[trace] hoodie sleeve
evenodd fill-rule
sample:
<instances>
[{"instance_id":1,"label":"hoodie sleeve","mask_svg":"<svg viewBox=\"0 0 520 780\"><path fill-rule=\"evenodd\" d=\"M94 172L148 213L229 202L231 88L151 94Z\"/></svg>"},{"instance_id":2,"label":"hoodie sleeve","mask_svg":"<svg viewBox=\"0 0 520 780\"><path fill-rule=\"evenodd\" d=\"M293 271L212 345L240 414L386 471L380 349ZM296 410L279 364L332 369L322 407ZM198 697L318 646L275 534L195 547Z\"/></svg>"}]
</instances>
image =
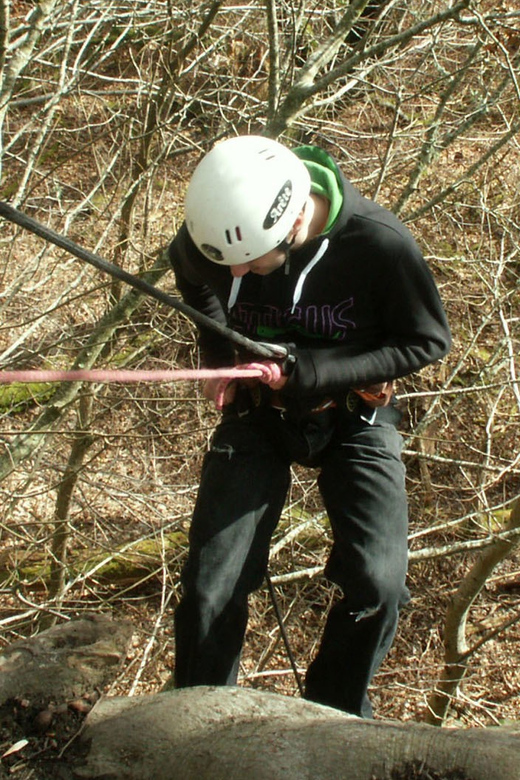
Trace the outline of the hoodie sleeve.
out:
<instances>
[{"instance_id":1,"label":"hoodie sleeve","mask_svg":"<svg viewBox=\"0 0 520 780\"><path fill-rule=\"evenodd\" d=\"M363 264L362 272L369 281L377 315L377 337L364 347L352 349L352 345L306 347L295 349L296 364L283 391L289 397L303 397L324 394L341 394L352 388L359 388L411 374L446 355L451 348L451 334L441 300L432 275L417 245L405 231L403 235L395 234L372 264Z\"/></svg>"},{"instance_id":2,"label":"hoodie sleeve","mask_svg":"<svg viewBox=\"0 0 520 780\"><path fill-rule=\"evenodd\" d=\"M227 325L225 312L217 295L202 279L197 271L197 264L201 259L200 254L190 238L185 225L183 225L170 245L169 250L169 256L175 275L177 287L184 301L193 308L223 325ZM198 343L203 363L206 367L213 368L233 365L235 361L235 354L233 346L229 340L212 330L198 325Z\"/></svg>"}]
</instances>

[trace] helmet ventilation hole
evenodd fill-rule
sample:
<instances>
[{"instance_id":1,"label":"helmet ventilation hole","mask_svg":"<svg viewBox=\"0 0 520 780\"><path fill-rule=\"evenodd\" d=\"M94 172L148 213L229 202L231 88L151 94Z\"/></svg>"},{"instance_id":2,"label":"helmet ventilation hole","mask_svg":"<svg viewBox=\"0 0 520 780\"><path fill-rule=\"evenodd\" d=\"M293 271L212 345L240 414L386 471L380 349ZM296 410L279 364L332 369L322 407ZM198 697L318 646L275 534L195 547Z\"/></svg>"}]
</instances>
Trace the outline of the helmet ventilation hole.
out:
<instances>
[{"instance_id":1,"label":"helmet ventilation hole","mask_svg":"<svg viewBox=\"0 0 520 780\"><path fill-rule=\"evenodd\" d=\"M233 232L226 228L225 233L226 243L230 246L234 243L233 236ZM238 242L242 242L242 235L240 227L236 226L234 230L234 234Z\"/></svg>"}]
</instances>

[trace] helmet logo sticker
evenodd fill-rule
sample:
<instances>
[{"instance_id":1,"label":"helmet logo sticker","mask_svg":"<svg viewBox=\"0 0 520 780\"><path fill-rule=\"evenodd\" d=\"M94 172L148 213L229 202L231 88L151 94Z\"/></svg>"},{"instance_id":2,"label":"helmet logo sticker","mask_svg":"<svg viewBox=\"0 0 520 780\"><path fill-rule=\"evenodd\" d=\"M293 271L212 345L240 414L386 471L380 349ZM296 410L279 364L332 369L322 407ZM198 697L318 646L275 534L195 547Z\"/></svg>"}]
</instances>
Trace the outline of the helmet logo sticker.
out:
<instances>
[{"instance_id":1,"label":"helmet logo sticker","mask_svg":"<svg viewBox=\"0 0 520 780\"><path fill-rule=\"evenodd\" d=\"M200 248L201 250L207 257L216 262L223 262L225 258L222 252L217 248L207 243L203 243Z\"/></svg>"},{"instance_id":2,"label":"helmet logo sticker","mask_svg":"<svg viewBox=\"0 0 520 780\"><path fill-rule=\"evenodd\" d=\"M287 180L281 188L269 209L263 223L263 227L266 231L274 226L284 214L291 200L293 189L291 180Z\"/></svg>"}]
</instances>

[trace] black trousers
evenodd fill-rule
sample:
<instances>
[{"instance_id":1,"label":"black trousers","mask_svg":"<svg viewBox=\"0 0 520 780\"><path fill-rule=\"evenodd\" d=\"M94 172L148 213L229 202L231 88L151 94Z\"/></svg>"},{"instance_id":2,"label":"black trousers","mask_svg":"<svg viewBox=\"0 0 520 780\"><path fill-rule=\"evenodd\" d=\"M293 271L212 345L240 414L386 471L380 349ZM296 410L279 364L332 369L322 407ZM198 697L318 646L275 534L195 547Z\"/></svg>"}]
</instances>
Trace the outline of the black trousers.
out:
<instances>
[{"instance_id":1,"label":"black trousers","mask_svg":"<svg viewBox=\"0 0 520 780\"><path fill-rule=\"evenodd\" d=\"M290 464L295 461L320 469L318 484L331 525L333 544L325 574L342 589L343 596L328 612L320 647L306 674L306 698L367 718L372 712L366 689L391 645L397 627L399 607L409 599L405 583L407 564L407 510L400 438L395 425L400 416L391 406L374 412L359 402L352 411L341 407L292 419L270 407L262 406L240 416L233 407L226 409L203 464L200 487L191 525L189 555L182 574L183 595L175 614L176 659L175 686L235 685L248 615L248 595L262 585L266 572L271 537L279 519L290 483Z\"/></svg>"}]
</instances>

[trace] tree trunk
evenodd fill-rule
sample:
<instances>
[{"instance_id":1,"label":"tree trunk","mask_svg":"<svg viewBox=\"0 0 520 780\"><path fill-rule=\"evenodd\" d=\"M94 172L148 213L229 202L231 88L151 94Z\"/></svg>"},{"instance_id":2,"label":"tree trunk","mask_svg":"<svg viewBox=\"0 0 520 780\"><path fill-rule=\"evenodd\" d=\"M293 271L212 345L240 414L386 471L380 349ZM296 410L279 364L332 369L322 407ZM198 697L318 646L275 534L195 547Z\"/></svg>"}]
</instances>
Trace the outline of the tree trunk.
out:
<instances>
[{"instance_id":1,"label":"tree trunk","mask_svg":"<svg viewBox=\"0 0 520 780\"><path fill-rule=\"evenodd\" d=\"M455 592L447 612L444 636L444 658L445 664L441 677L429 698L426 721L432 725L442 725L446 718L449 708L466 673L470 659L485 642L495 637L500 632L496 629L489 631L470 647L467 642L466 631L467 620L472 606L496 567L518 546L519 539L497 539L481 553ZM514 503L505 531L511 531L520 527L520 497ZM504 622L503 629L513 622L509 619Z\"/></svg>"},{"instance_id":2,"label":"tree trunk","mask_svg":"<svg viewBox=\"0 0 520 780\"><path fill-rule=\"evenodd\" d=\"M119 587L132 585L161 572L163 566L173 564L186 544L186 534L182 531L173 531L166 534L160 539L146 537L114 548L110 551L99 549L90 550L81 554L71 552L68 557L67 566L69 581L67 587L71 587L71 583L86 579L95 574L97 583L115 585ZM22 562L18 561L7 552L0 556L0 585L10 582L15 572L17 580L35 589L48 586L51 581L52 572L48 554L34 552Z\"/></svg>"},{"instance_id":3,"label":"tree trunk","mask_svg":"<svg viewBox=\"0 0 520 780\"><path fill-rule=\"evenodd\" d=\"M67 780L288 780L519 780L520 729L447 729L421 724L365 720L301 699L237 687L198 687L136 697L107 697L90 706L99 690L113 680L120 669L131 634L131 627L101 615L63 624L9 647L0 658L0 700L4 739L8 717L13 727L12 738L0 746L3 763L22 780L47 780L56 777ZM80 712L90 712L80 725L74 719L78 704L86 705ZM59 743L52 754L49 748L49 737Z\"/></svg>"},{"instance_id":4,"label":"tree trunk","mask_svg":"<svg viewBox=\"0 0 520 780\"><path fill-rule=\"evenodd\" d=\"M307 701L242 688L218 688L198 687L131 699L116 698L100 701L88 716L81 740L89 749L85 763L75 769L75 776L92 780L256 780L394 780L409 778L433 778L440 780L519 780L518 759L520 748L520 732L500 729L446 730L425 725L390 722L365 721Z\"/></svg>"}]
</instances>

